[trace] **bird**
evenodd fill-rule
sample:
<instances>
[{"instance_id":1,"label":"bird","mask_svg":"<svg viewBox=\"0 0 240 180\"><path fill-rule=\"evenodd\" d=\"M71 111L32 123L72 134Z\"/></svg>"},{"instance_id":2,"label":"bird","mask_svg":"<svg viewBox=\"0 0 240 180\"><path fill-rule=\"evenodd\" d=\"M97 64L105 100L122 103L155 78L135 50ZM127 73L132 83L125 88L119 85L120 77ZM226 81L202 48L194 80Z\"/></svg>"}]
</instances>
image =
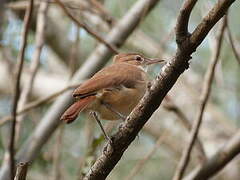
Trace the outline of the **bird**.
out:
<instances>
[{"instance_id":1,"label":"bird","mask_svg":"<svg viewBox=\"0 0 240 180\"><path fill-rule=\"evenodd\" d=\"M121 53L114 56L112 65L106 67L99 71L90 78L83 83L73 91L73 96L76 100L63 114L60 119L61 120L68 124L73 122L83 110L90 111L90 112L99 125L103 133L105 138L112 144L112 140L106 133L99 119L100 118L106 120L111 120L111 121L120 119L125 120L126 118L137 104L143 96L146 90L149 83L149 77L148 79L147 69L149 65L164 62L164 60L158 59L154 59L148 58L138 53Z\"/></svg>"},{"instance_id":2,"label":"bird","mask_svg":"<svg viewBox=\"0 0 240 180\"><path fill-rule=\"evenodd\" d=\"M115 120L124 119L127 117L143 96L147 88L149 80L148 75L146 70L149 65L159 63L165 60L147 58L142 55L138 53L120 53L114 56L112 64L104 68L99 71L89 79L84 82L78 87L73 91L73 96L76 100L63 114L60 119L66 123L70 123L74 121L78 116L80 112L84 110L88 111L93 112L100 118L106 120Z\"/></svg>"}]
</instances>

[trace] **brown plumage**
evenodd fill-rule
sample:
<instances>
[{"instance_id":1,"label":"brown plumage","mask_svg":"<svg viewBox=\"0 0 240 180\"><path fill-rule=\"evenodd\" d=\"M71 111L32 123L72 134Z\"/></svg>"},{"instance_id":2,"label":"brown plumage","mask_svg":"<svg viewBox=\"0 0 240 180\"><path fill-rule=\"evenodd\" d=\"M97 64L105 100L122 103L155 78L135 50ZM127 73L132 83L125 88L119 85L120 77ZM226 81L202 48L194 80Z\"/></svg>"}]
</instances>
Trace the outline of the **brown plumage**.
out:
<instances>
[{"instance_id":1,"label":"brown plumage","mask_svg":"<svg viewBox=\"0 0 240 180\"><path fill-rule=\"evenodd\" d=\"M73 93L73 96L78 100L62 115L61 119L68 123L69 123L75 120L80 112L84 109L97 112L102 119L109 120L116 120L120 117L106 106L107 103L110 107L124 116L127 116L137 104L142 97L145 92L148 80L147 75L143 67L155 63L160 62L163 60L152 59L148 59L138 54L132 53L127 54L120 54L114 57L114 64L104 68L98 72L91 78L78 87Z\"/></svg>"}]
</instances>

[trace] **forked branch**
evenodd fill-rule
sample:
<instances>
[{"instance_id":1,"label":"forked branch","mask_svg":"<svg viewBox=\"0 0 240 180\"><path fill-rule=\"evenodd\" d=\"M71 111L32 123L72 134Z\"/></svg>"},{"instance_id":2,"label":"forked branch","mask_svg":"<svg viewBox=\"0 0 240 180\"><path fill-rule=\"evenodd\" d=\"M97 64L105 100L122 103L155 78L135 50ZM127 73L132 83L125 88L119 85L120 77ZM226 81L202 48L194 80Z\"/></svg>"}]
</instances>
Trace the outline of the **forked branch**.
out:
<instances>
[{"instance_id":1,"label":"forked branch","mask_svg":"<svg viewBox=\"0 0 240 180\"><path fill-rule=\"evenodd\" d=\"M144 125L151 116L153 112L157 109L168 92L176 82L178 78L184 71L188 66L188 62L190 59L192 54L201 43L211 29L224 15L234 0L223 0L218 2L208 14L197 27L194 31L192 35L187 39L190 41L185 41L181 44L184 48L180 47L177 51L175 57L164 66L162 72L160 72L157 78L153 81L152 85L145 94L143 98L137 106L128 117L125 122L121 125L117 132L112 136L113 144L111 145L108 143L104 148L103 152L96 161L87 174L84 179L105 179L115 166L121 158L123 154L128 147L135 138Z\"/></svg>"}]
</instances>

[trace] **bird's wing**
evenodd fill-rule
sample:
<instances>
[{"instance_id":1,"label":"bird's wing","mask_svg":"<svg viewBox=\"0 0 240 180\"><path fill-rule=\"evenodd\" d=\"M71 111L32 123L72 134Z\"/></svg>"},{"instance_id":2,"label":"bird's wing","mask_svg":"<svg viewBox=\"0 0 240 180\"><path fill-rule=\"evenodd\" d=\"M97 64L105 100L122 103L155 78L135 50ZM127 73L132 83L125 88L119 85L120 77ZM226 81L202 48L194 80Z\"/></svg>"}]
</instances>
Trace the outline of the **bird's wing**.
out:
<instances>
[{"instance_id":1,"label":"bird's wing","mask_svg":"<svg viewBox=\"0 0 240 180\"><path fill-rule=\"evenodd\" d=\"M83 97L97 93L97 91L108 88L117 88L123 86L128 88L132 88L135 86L135 82L144 83L145 78L144 75L144 71L132 65L128 65L127 63L117 63L119 64L114 64L103 69L94 75L93 77L86 81L81 85L74 91L73 96L76 96Z\"/></svg>"}]
</instances>

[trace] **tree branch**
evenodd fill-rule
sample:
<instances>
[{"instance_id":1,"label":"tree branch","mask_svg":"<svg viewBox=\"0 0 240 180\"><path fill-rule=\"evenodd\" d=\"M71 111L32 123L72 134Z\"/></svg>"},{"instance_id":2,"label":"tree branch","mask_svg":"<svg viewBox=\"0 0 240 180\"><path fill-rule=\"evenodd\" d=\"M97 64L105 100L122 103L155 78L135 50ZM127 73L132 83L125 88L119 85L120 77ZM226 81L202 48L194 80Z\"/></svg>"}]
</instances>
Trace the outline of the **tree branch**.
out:
<instances>
[{"instance_id":1,"label":"tree branch","mask_svg":"<svg viewBox=\"0 0 240 180\"><path fill-rule=\"evenodd\" d=\"M165 103L164 102L163 107L169 111L171 111L177 115L180 119L180 120L185 128L189 131L191 131L192 125L190 121L184 113L178 106L174 104L172 100L169 97L164 99L168 99L167 103ZM199 137L197 137L196 142L196 146L199 154L198 156L199 162L203 162L207 159L203 144L202 143Z\"/></svg>"},{"instance_id":2,"label":"tree branch","mask_svg":"<svg viewBox=\"0 0 240 180\"><path fill-rule=\"evenodd\" d=\"M240 131L239 131L229 140L228 140L226 144L221 148L220 148L218 152L217 152L202 165L199 166L191 172L188 176L183 179L186 180L200 180L207 179L213 176L223 168L236 156L240 153Z\"/></svg>"},{"instance_id":3,"label":"tree branch","mask_svg":"<svg viewBox=\"0 0 240 180\"><path fill-rule=\"evenodd\" d=\"M227 33L230 44L232 49L233 53L234 54L236 59L240 66L240 55L237 51L234 41L232 35L229 25L228 20L227 21L227 28L226 26L227 30Z\"/></svg>"},{"instance_id":4,"label":"tree branch","mask_svg":"<svg viewBox=\"0 0 240 180\"><path fill-rule=\"evenodd\" d=\"M179 15L177 19L175 32L176 34L176 41L180 48L182 42L189 36L188 28L188 24L191 12L195 5L197 1L198 0L185 0L185 1L182 7L181 7Z\"/></svg>"},{"instance_id":5,"label":"tree branch","mask_svg":"<svg viewBox=\"0 0 240 180\"><path fill-rule=\"evenodd\" d=\"M10 132L10 140L8 150L9 148L10 158L10 176L12 180L14 179L15 167L15 148L14 144L15 140L15 131L16 121L18 102L20 94L20 83L23 66L24 60L25 50L27 43L27 37L30 24L30 20L32 15L33 9L33 0L29 0L29 5L25 14L24 21L24 25L22 35L22 39L20 47L20 51L17 60L17 66L16 81L14 89L13 103L12 114L13 119L12 120Z\"/></svg>"},{"instance_id":6,"label":"tree branch","mask_svg":"<svg viewBox=\"0 0 240 180\"><path fill-rule=\"evenodd\" d=\"M27 103L24 107L24 108L18 111L17 112L17 116L22 115L37 107L38 107L56 98L61 95L67 91L71 90L78 87L81 84L77 84L75 85L70 85L65 88L64 88L61 90L48 96L38 100L31 102ZM4 125L7 122L11 120L12 120L12 116L10 115L8 116L6 116L0 119L0 126Z\"/></svg>"},{"instance_id":7,"label":"tree branch","mask_svg":"<svg viewBox=\"0 0 240 180\"><path fill-rule=\"evenodd\" d=\"M193 126L190 133L190 138L189 142L186 147L186 148L183 153L175 174L173 180L181 180L184 174L186 168L190 159L191 152L197 137L202 121L204 111L211 92L211 86L213 81L215 70L215 68L219 59L224 32L226 25L226 18L224 18L223 22L220 28L220 33L218 37L217 38L217 45L215 53L214 51L213 59L207 71L204 79L205 79L201 96L200 97L200 105L199 110L197 114L196 120L194 121Z\"/></svg>"},{"instance_id":8,"label":"tree branch","mask_svg":"<svg viewBox=\"0 0 240 180\"><path fill-rule=\"evenodd\" d=\"M226 14L228 9L235 0L228 0L230 1L223 0L219 0L221 1L217 1L215 6L209 11L208 15L205 16L202 21L196 28L189 39L189 43L195 48L199 46L208 33L221 17Z\"/></svg>"},{"instance_id":9,"label":"tree branch","mask_svg":"<svg viewBox=\"0 0 240 180\"><path fill-rule=\"evenodd\" d=\"M28 163L24 163L22 162L18 164L17 167L16 175L14 179L15 180L26 180L27 173L28 167Z\"/></svg>"},{"instance_id":10,"label":"tree branch","mask_svg":"<svg viewBox=\"0 0 240 180\"><path fill-rule=\"evenodd\" d=\"M214 7L199 25L192 35L188 38L192 41L184 41L178 49L174 58L166 64L163 68L162 72L160 72L157 78L153 82L151 87L147 91L142 99L118 130L112 137L113 145L107 143L102 153L91 168L87 174L84 179L86 180L105 179L115 166L121 158L123 154L128 147L135 138L140 130L151 116L154 111L158 108L162 101L165 96L180 76L188 66L188 62L191 55L201 43L206 36L210 30L216 23L225 13L230 6L235 0L225 0L220 3L217 3ZM206 21L208 22L208 26L204 26Z\"/></svg>"},{"instance_id":11,"label":"tree branch","mask_svg":"<svg viewBox=\"0 0 240 180\"><path fill-rule=\"evenodd\" d=\"M30 76L27 80L27 83L23 87L19 100L18 111L23 109L26 104L28 101L32 91L34 82L35 82L35 78L37 74L39 67L40 61L40 57L41 53L44 43L44 37L46 25L46 16L48 7L48 3L43 1L42 3L41 1L38 11L37 19L36 36L36 46L31 63L30 68ZM17 118L16 129L16 136L15 141L18 142L21 130L21 122L24 118L24 116L22 115Z\"/></svg>"}]
</instances>

